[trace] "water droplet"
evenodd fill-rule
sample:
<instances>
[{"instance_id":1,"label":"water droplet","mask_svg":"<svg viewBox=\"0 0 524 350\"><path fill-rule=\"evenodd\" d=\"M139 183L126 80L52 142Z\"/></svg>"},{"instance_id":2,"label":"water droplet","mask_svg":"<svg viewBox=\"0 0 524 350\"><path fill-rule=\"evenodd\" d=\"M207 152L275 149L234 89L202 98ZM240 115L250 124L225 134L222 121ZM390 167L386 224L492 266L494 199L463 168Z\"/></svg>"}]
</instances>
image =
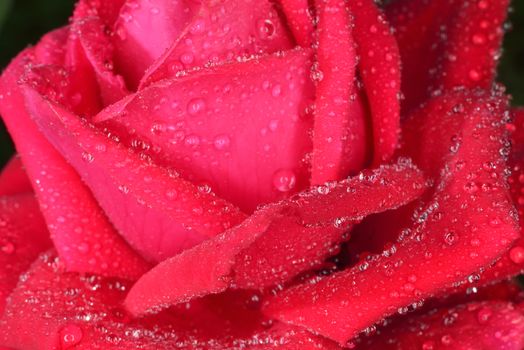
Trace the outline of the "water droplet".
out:
<instances>
[{"instance_id":1,"label":"water droplet","mask_svg":"<svg viewBox=\"0 0 524 350\"><path fill-rule=\"evenodd\" d=\"M444 237L444 241L449 245L453 245L457 240L458 238L455 232L451 231L445 233Z\"/></svg>"},{"instance_id":2,"label":"water droplet","mask_svg":"<svg viewBox=\"0 0 524 350\"><path fill-rule=\"evenodd\" d=\"M516 264L520 264L524 263L524 248L519 246L516 246L511 249L509 253L510 260Z\"/></svg>"},{"instance_id":3,"label":"water droplet","mask_svg":"<svg viewBox=\"0 0 524 350\"><path fill-rule=\"evenodd\" d=\"M216 150L222 151L227 149L230 145L230 138L226 135L219 135L215 137L214 142L214 146Z\"/></svg>"},{"instance_id":4,"label":"water droplet","mask_svg":"<svg viewBox=\"0 0 524 350\"><path fill-rule=\"evenodd\" d=\"M271 93L273 97L277 97L281 95L282 89L280 85L278 84L277 84L272 88Z\"/></svg>"},{"instance_id":5,"label":"water droplet","mask_svg":"<svg viewBox=\"0 0 524 350\"><path fill-rule=\"evenodd\" d=\"M477 315L477 319L479 323L483 324L487 323L490 317L492 316L493 312L489 308L485 307L478 311Z\"/></svg>"},{"instance_id":6,"label":"water droplet","mask_svg":"<svg viewBox=\"0 0 524 350\"><path fill-rule=\"evenodd\" d=\"M187 106L187 112L191 115L195 115L205 110L205 102L203 99L199 98L195 98L190 101L189 102Z\"/></svg>"},{"instance_id":7,"label":"water droplet","mask_svg":"<svg viewBox=\"0 0 524 350\"><path fill-rule=\"evenodd\" d=\"M82 153L82 158L85 162L90 163L92 163L94 160L94 156L92 154L85 152Z\"/></svg>"},{"instance_id":8,"label":"water droplet","mask_svg":"<svg viewBox=\"0 0 524 350\"><path fill-rule=\"evenodd\" d=\"M274 35L275 31L275 27L272 21L268 19L264 19L266 20L259 20L257 23L258 33L260 38L263 39L268 39L272 37Z\"/></svg>"},{"instance_id":9,"label":"water droplet","mask_svg":"<svg viewBox=\"0 0 524 350\"><path fill-rule=\"evenodd\" d=\"M78 325L72 324L68 324L61 329L59 335L60 333L60 340L62 349L68 349L80 343L82 339L83 335L82 329Z\"/></svg>"},{"instance_id":10,"label":"water droplet","mask_svg":"<svg viewBox=\"0 0 524 350\"><path fill-rule=\"evenodd\" d=\"M296 183L296 179L295 175L293 171L284 169L279 169L281 170L276 171L273 177L273 184L276 189L281 192L287 192L293 189Z\"/></svg>"},{"instance_id":11,"label":"water droplet","mask_svg":"<svg viewBox=\"0 0 524 350\"><path fill-rule=\"evenodd\" d=\"M14 244L11 242L5 242L1 245L0 249L2 252L9 255L14 253L16 249Z\"/></svg>"}]
</instances>

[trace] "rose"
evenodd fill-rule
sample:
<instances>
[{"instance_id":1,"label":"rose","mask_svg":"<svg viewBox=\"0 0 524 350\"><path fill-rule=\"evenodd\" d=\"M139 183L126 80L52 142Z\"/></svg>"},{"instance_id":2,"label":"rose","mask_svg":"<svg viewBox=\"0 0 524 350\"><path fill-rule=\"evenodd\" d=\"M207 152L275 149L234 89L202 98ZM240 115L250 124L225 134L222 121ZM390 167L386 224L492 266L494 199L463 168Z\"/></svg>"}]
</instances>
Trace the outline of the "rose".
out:
<instances>
[{"instance_id":1,"label":"rose","mask_svg":"<svg viewBox=\"0 0 524 350\"><path fill-rule=\"evenodd\" d=\"M47 34L37 45L22 52L3 73L0 85L0 111L22 158L14 158L0 177L2 216L1 344L21 349L62 348L192 348L223 349L246 348L380 348L408 346L430 349L442 344L457 347L522 348L523 313L516 286L502 281L521 272L524 254L514 205L520 206L522 113L509 110L503 90L492 84L508 1L450 1L396 0L386 7L386 16L373 1L318 0L311 9L306 0L256 1L83 0L78 3L70 25ZM391 322L376 330L377 321L398 312ZM411 308L420 308L423 299L429 304L416 314L402 316ZM26 171L36 195L40 211L26 180ZM398 145L398 127L402 126L402 142ZM355 337L364 330L373 337Z\"/></svg>"}]
</instances>

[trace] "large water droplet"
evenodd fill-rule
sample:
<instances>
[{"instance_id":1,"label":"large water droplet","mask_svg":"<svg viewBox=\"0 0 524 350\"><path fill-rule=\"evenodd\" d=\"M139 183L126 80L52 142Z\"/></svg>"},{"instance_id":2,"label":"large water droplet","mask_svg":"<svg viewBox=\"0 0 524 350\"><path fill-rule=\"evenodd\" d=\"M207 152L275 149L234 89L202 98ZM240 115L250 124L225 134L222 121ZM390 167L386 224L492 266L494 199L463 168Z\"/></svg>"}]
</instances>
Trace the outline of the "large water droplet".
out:
<instances>
[{"instance_id":1,"label":"large water droplet","mask_svg":"<svg viewBox=\"0 0 524 350\"><path fill-rule=\"evenodd\" d=\"M273 184L276 189L281 192L287 192L291 190L295 187L296 181L296 177L293 171L285 169L281 169L276 171L273 177Z\"/></svg>"},{"instance_id":2,"label":"large water droplet","mask_svg":"<svg viewBox=\"0 0 524 350\"><path fill-rule=\"evenodd\" d=\"M61 329L59 335L60 333L60 340L62 349L68 349L80 343L82 339L83 335L82 329L78 325L72 324L68 324Z\"/></svg>"}]
</instances>

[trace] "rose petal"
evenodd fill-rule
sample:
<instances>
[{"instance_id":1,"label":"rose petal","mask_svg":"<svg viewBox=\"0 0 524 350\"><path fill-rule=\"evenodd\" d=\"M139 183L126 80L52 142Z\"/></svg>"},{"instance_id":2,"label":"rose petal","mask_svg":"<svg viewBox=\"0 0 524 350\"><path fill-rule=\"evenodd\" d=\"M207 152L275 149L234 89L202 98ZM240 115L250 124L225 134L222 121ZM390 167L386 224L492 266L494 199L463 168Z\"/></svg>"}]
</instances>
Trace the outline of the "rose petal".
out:
<instances>
[{"instance_id":1,"label":"rose petal","mask_svg":"<svg viewBox=\"0 0 524 350\"><path fill-rule=\"evenodd\" d=\"M66 65L70 73L70 82L74 85L78 85L80 93L75 96L78 105L75 111L84 115L94 115L105 106L121 99L128 94L123 78L113 72L113 46L102 22L98 17L89 17L85 19L75 19L72 24L67 46Z\"/></svg>"},{"instance_id":2,"label":"rose petal","mask_svg":"<svg viewBox=\"0 0 524 350\"><path fill-rule=\"evenodd\" d=\"M252 212L258 205L281 199L308 186L309 166L304 160L311 147L311 141L308 134L311 128L311 120L304 115L304 110L314 97L314 88L309 79L310 52L305 50L294 50L283 54L252 59L242 63L228 64L197 71L186 76L154 84L96 116L95 121L106 121L100 125L118 136L122 143L149 155L160 165L175 169L183 178L201 186L205 190L211 188L219 196L232 202L246 212Z\"/></svg>"},{"instance_id":3,"label":"rose petal","mask_svg":"<svg viewBox=\"0 0 524 350\"><path fill-rule=\"evenodd\" d=\"M14 156L7 164L2 170L0 174L0 196L12 195L22 193L33 192L32 187L22 163L20 157Z\"/></svg>"},{"instance_id":4,"label":"rose petal","mask_svg":"<svg viewBox=\"0 0 524 350\"><path fill-rule=\"evenodd\" d=\"M54 243L68 270L95 273L126 278L138 278L148 267L127 245L115 231L91 194L74 170L64 160L45 139L29 117L24 106L24 101L18 86L17 81L22 74L25 66L35 59L32 49L23 52L4 72L0 81L0 111L19 152L34 187Z\"/></svg>"},{"instance_id":5,"label":"rose petal","mask_svg":"<svg viewBox=\"0 0 524 350\"><path fill-rule=\"evenodd\" d=\"M20 194L18 195L0 197L0 316L3 312L6 298L16 285L20 274L25 271L41 252L47 250L51 244L45 222L38 208L38 203L32 194Z\"/></svg>"},{"instance_id":6,"label":"rose petal","mask_svg":"<svg viewBox=\"0 0 524 350\"><path fill-rule=\"evenodd\" d=\"M480 274L480 278L476 284L481 285L513 277L524 272L524 232L522 228L522 223L524 223L524 199L523 195L524 191L524 142L524 109L515 109L513 112L514 116L514 120L510 127L515 127L512 133L512 152L510 158L510 166L512 171L512 175L509 179L511 193L514 205L516 206L521 224L520 237L514 244L512 248L508 251L491 267Z\"/></svg>"},{"instance_id":7,"label":"rose petal","mask_svg":"<svg viewBox=\"0 0 524 350\"><path fill-rule=\"evenodd\" d=\"M245 215L225 201L209 193L198 191L195 186L134 153L65 109L55 103L48 100L25 84L24 90L26 105L31 116L47 138L76 169L112 222L131 245L135 248L146 258L153 261L160 261L223 231L230 226L242 221Z\"/></svg>"},{"instance_id":8,"label":"rose petal","mask_svg":"<svg viewBox=\"0 0 524 350\"><path fill-rule=\"evenodd\" d=\"M112 27L118 17L121 8L126 1L127 0L79 0L76 5L73 17L73 22L86 18L91 17L99 17L103 22L107 26Z\"/></svg>"},{"instance_id":9,"label":"rose petal","mask_svg":"<svg viewBox=\"0 0 524 350\"><path fill-rule=\"evenodd\" d=\"M115 35L113 40L115 47L115 61L118 69L125 77L131 89L135 88L146 70L154 61L162 55L179 36L183 34L186 27L199 10L200 1L180 0L128 0L122 7L114 28Z\"/></svg>"},{"instance_id":10,"label":"rose petal","mask_svg":"<svg viewBox=\"0 0 524 350\"><path fill-rule=\"evenodd\" d=\"M175 308L153 317L133 321L119 306L129 285L126 281L104 279L93 276L81 276L60 271L60 261L51 253L46 253L35 263L12 294L4 316L0 322L0 343L20 349L135 349L205 349L209 350L244 349L267 349L272 346L287 349L297 349L301 344L306 349L339 349L336 345L299 329L279 324L269 327L263 325L267 320L259 313L254 293L238 293L215 296Z\"/></svg>"},{"instance_id":11,"label":"rose petal","mask_svg":"<svg viewBox=\"0 0 524 350\"><path fill-rule=\"evenodd\" d=\"M335 181L346 177L351 173L362 169L366 160L366 129L365 114L357 98L358 94L355 83L356 69L356 55L351 27L352 23L345 2L330 0L319 2L317 10L319 16L318 33L318 71L311 74L318 80L313 137L312 176L312 184L318 185L328 181Z\"/></svg>"},{"instance_id":12,"label":"rose petal","mask_svg":"<svg viewBox=\"0 0 524 350\"><path fill-rule=\"evenodd\" d=\"M254 54L271 53L292 48L292 40L289 36L286 29L272 3L267 0L246 0L242 1L228 0L219 3L211 0L204 0L195 15L165 53L152 64L143 77L140 84L141 88L159 80L172 77L181 70L202 66L207 63L215 63L234 60L240 57L248 57ZM150 42L151 39L149 35L145 38Z\"/></svg>"},{"instance_id":13,"label":"rose petal","mask_svg":"<svg viewBox=\"0 0 524 350\"><path fill-rule=\"evenodd\" d=\"M393 1L387 8L388 17L394 28L402 57L403 69L402 91L405 96L404 112L416 107L435 90L452 88L457 86L489 88L494 79L503 32L502 26L506 18L509 0L451 0L435 1L414 0L410 1Z\"/></svg>"},{"instance_id":14,"label":"rose petal","mask_svg":"<svg viewBox=\"0 0 524 350\"><path fill-rule=\"evenodd\" d=\"M287 23L293 33L295 39L298 44L299 45L305 48L311 47L313 40L314 25L308 0L279 0L287 19Z\"/></svg>"},{"instance_id":15,"label":"rose petal","mask_svg":"<svg viewBox=\"0 0 524 350\"><path fill-rule=\"evenodd\" d=\"M459 349L493 349L518 350L524 348L524 308L522 304L517 305L507 302L484 302L464 304L448 309L435 310L424 315L406 319L401 323L397 323L369 339L364 339L358 349L376 350L401 349L438 349L442 348Z\"/></svg>"},{"instance_id":16,"label":"rose petal","mask_svg":"<svg viewBox=\"0 0 524 350\"><path fill-rule=\"evenodd\" d=\"M141 278L133 287L126 299L125 305L134 315L140 315L153 308L170 306L200 296L220 292L232 285L239 287L260 287L286 281L299 273L318 265L330 254L336 243L343 239L347 226L369 214L397 207L414 199L424 191L423 180L419 172L408 164L385 167L339 183L305 192L295 198L272 204L259 210L241 224L198 246L160 264Z\"/></svg>"},{"instance_id":17,"label":"rose petal","mask_svg":"<svg viewBox=\"0 0 524 350\"><path fill-rule=\"evenodd\" d=\"M505 160L503 156L507 150L504 119L505 100L498 96L455 94L434 99L411 119L414 125L406 135L410 139L408 151L429 175L440 174L432 197L416 215L414 225L400 236L394 254L377 255L345 271L337 273L314 284L297 286L278 295L267 307L268 314L287 323L303 326L337 341L343 343L361 331L400 308L434 295L493 262L508 248L517 236L517 227L504 176Z\"/></svg>"},{"instance_id":18,"label":"rose petal","mask_svg":"<svg viewBox=\"0 0 524 350\"><path fill-rule=\"evenodd\" d=\"M400 103L399 99L401 82L400 69L400 56L398 47L389 25L373 0L348 1L349 12L353 15L355 24L353 30L357 53L360 59L358 64L359 70L370 107L373 130L373 141L374 145L373 158L373 164L376 166L390 159L397 147L400 127Z\"/></svg>"}]
</instances>

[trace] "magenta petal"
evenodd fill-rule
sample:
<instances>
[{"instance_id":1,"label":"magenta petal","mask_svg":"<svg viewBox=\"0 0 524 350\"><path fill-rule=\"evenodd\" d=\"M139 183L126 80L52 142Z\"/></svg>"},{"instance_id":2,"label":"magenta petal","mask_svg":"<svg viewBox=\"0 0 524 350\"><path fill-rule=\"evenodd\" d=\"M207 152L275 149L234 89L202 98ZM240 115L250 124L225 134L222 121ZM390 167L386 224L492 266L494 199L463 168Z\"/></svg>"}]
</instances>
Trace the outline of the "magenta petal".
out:
<instances>
[{"instance_id":1,"label":"magenta petal","mask_svg":"<svg viewBox=\"0 0 524 350\"><path fill-rule=\"evenodd\" d=\"M77 96L80 100L75 111L84 115L92 115L100 111L102 107L119 100L128 94L123 78L113 72L113 46L101 20L96 17L90 17L72 22L68 43L68 47L65 64L70 72L70 83L77 86L80 92Z\"/></svg>"},{"instance_id":2,"label":"magenta petal","mask_svg":"<svg viewBox=\"0 0 524 350\"><path fill-rule=\"evenodd\" d=\"M208 0L202 0L198 11L184 30L176 39L165 53L149 67L140 84L141 88L159 80L172 77L179 71L204 65L208 63L217 63L227 61L232 61L241 57L248 57L255 54L270 53L291 49L293 44L285 26L270 0L227 0L219 2Z\"/></svg>"},{"instance_id":3,"label":"magenta petal","mask_svg":"<svg viewBox=\"0 0 524 350\"><path fill-rule=\"evenodd\" d=\"M200 6L199 1L185 0L135 0L126 2L120 11L119 17L114 26L115 35L113 41L116 49L115 56L117 68L126 78L131 87L135 88L148 67L167 50L178 37L183 34L185 28L196 14Z\"/></svg>"},{"instance_id":4,"label":"magenta petal","mask_svg":"<svg viewBox=\"0 0 524 350\"><path fill-rule=\"evenodd\" d=\"M160 261L219 233L242 220L245 216L239 210L211 193L200 191L192 184L179 178L168 170L157 166L133 152L88 124L78 116L47 100L27 85L24 89L26 105L32 117L40 127L47 138L75 168L89 187L112 222L131 245L149 260Z\"/></svg>"},{"instance_id":5,"label":"magenta petal","mask_svg":"<svg viewBox=\"0 0 524 350\"><path fill-rule=\"evenodd\" d=\"M20 195L0 197L0 244L0 316L3 312L6 298L18 282L20 275L25 271L40 253L48 249L51 245L46 225L38 207L38 203L32 194L20 194Z\"/></svg>"},{"instance_id":6,"label":"magenta petal","mask_svg":"<svg viewBox=\"0 0 524 350\"><path fill-rule=\"evenodd\" d=\"M319 15L318 34L318 72L313 71L312 75L319 79L316 95L311 178L312 184L317 185L330 181L337 181L363 168L367 159L366 116L356 85L356 67L357 61L352 32L352 21L346 6L345 2L336 0L318 1L317 11Z\"/></svg>"},{"instance_id":7,"label":"magenta petal","mask_svg":"<svg viewBox=\"0 0 524 350\"><path fill-rule=\"evenodd\" d=\"M403 349L407 350L430 349L455 349L459 350L478 349L521 350L524 346L524 305L516 305L509 302L495 301L465 304L446 309L433 310L425 315L410 317L382 331L368 340L364 340L358 349L365 350L392 350Z\"/></svg>"},{"instance_id":8,"label":"magenta petal","mask_svg":"<svg viewBox=\"0 0 524 350\"><path fill-rule=\"evenodd\" d=\"M232 202L246 212L251 212L259 205L284 198L309 186L309 164L304 160L312 147L309 135L312 125L311 117L304 112L314 97L314 88L309 78L311 63L311 54L309 50L297 49L276 55L253 58L244 62L227 64L195 71L183 77L158 82L111 106L95 117L95 121L118 137L122 143L152 158L157 164L174 169L185 179L205 189L211 188L217 195Z\"/></svg>"},{"instance_id":9,"label":"magenta petal","mask_svg":"<svg viewBox=\"0 0 524 350\"><path fill-rule=\"evenodd\" d=\"M64 160L46 140L31 120L24 107L24 100L16 82L22 74L25 65L31 62L34 57L31 49L22 53L3 74L0 83L0 94L3 98L0 104L0 111L22 159L34 187L54 243L68 270L93 273L134 279L140 276L148 267L127 245L111 225L88 189L83 183L76 172Z\"/></svg>"},{"instance_id":10,"label":"magenta petal","mask_svg":"<svg viewBox=\"0 0 524 350\"><path fill-rule=\"evenodd\" d=\"M373 0L348 1L349 11L354 17L355 25L353 29L353 36L357 46L356 50L359 57L358 66L370 110L373 134L373 164L376 166L390 159L397 148L400 128L400 105L401 65L399 51L396 40L391 31L390 27L381 11Z\"/></svg>"},{"instance_id":11,"label":"magenta petal","mask_svg":"<svg viewBox=\"0 0 524 350\"><path fill-rule=\"evenodd\" d=\"M24 168L20 157L15 155L2 170L0 174L0 195L3 196L8 195L12 195L22 193L33 192L32 188L31 183Z\"/></svg>"},{"instance_id":12,"label":"magenta petal","mask_svg":"<svg viewBox=\"0 0 524 350\"><path fill-rule=\"evenodd\" d=\"M208 297L156 315L138 320L131 318L120 306L129 286L127 281L65 273L60 269L60 261L52 251L41 256L33 265L11 295L4 315L0 320L0 344L26 350L54 349L97 350L133 350L137 349L154 350L189 349L209 350L256 349L263 350L275 347L288 350L339 349L336 344L298 328L272 322L262 316L258 304L252 300L257 294L247 292L231 293Z\"/></svg>"},{"instance_id":13,"label":"magenta petal","mask_svg":"<svg viewBox=\"0 0 524 350\"><path fill-rule=\"evenodd\" d=\"M197 246L161 263L145 275L133 286L125 301L126 308L135 315L142 315L150 310L176 304L211 293L218 293L231 286L236 287L258 288L287 281L301 272L318 266L328 256L333 253L333 249L344 237L349 225L369 214L398 207L418 197L425 189L420 172L408 164L384 167L338 183L304 192L291 199L269 205L257 211L241 224Z\"/></svg>"},{"instance_id":14,"label":"magenta petal","mask_svg":"<svg viewBox=\"0 0 524 350\"><path fill-rule=\"evenodd\" d=\"M518 228L505 177L505 165L508 143L504 120L506 101L498 95L478 93L444 95L433 99L410 119L412 128L406 128L407 151L426 173L436 179L435 187L429 192L432 196L421 204L420 210L413 213L412 225L399 233L393 254L390 249L373 256L346 270L336 273L313 284L304 284L282 291L267 307L268 314L284 322L305 327L342 344L373 324L402 308L429 297L436 296L496 261L511 245L518 236Z\"/></svg>"},{"instance_id":15,"label":"magenta petal","mask_svg":"<svg viewBox=\"0 0 524 350\"><path fill-rule=\"evenodd\" d=\"M313 40L314 24L308 0L280 0L281 5L288 21L288 25L293 33L296 41L299 45L305 48L311 47Z\"/></svg>"},{"instance_id":16,"label":"magenta petal","mask_svg":"<svg viewBox=\"0 0 524 350\"><path fill-rule=\"evenodd\" d=\"M510 0L447 0L437 1L415 0L394 0L386 7L388 18L395 29L394 33L399 46L403 65L402 78L402 91L405 97L402 109L407 112L417 107L435 91L457 87L490 89L495 76L503 34L503 27Z\"/></svg>"}]
</instances>

